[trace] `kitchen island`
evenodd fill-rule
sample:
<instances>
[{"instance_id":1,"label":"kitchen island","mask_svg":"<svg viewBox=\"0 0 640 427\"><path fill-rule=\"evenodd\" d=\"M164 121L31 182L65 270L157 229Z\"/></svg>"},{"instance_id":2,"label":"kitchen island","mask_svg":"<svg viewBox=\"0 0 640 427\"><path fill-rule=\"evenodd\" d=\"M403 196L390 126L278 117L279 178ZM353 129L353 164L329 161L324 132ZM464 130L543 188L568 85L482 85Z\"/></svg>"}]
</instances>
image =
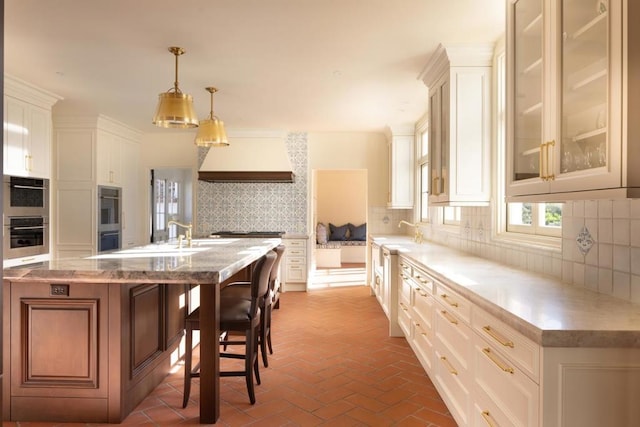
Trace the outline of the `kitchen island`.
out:
<instances>
[{"instance_id":1,"label":"kitchen island","mask_svg":"<svg viewBox=\"0 0 640 427\"><path fill-rule=\"evenodd\" d=\"M80 259L61 259L19 268L4 269L3 294L3 420L119 423L161 382L180 356L179 345L182 336L186 311L194 309L189 302L190 290L198 285L201 310L201 370L200 413L201 423L213 423L219 418L219 292L221 287L246 271L258 259L281 242L278 238L228 239L195 239L191 247L178 247L177 243L150 245L107 253Z\"/></svg>"}]
</instances>

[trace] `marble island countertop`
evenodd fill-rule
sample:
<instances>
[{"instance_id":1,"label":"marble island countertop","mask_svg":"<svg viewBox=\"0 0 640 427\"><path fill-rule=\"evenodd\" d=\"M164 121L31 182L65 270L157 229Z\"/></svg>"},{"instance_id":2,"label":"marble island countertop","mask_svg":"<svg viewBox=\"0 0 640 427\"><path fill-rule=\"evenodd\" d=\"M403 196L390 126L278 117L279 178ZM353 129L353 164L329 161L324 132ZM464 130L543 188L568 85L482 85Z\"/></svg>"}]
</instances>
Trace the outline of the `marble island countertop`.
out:
<instances>
[{"instance_id":1,"label":"marble island countertop","mask_svg":"<svg viewBox=\"0 0 640 427\"><path fill-rule=\"evenodd\" d=\"M3 279L15 282L70 282L141 283L153 282L202 284L209 283L221 283L237 271L247 266L262 254L275 247L282 241L278 238L221 238L209 239L193 239L192 248L183 243L183 248L178 248L178 241L144 246L107 252L84 258L74 258L56 259L26 266L7 268L3 269Z\"/></svg>"},{"instance_id":2,"label":"marble island countertop","mask_svg":"<svg viewBox=\"0 0 640 427\"><path fill-rule=\"evenodd\" d=\"M371 240L395 254L403 256L425 268L427 272L478 306L542 346L555 347L640 347L640 304L631 302L564 283L555 278L521 270L437 244L429 242L417 244L408 236L390 236L371 236Z\"/></svg>"}]
</instances>

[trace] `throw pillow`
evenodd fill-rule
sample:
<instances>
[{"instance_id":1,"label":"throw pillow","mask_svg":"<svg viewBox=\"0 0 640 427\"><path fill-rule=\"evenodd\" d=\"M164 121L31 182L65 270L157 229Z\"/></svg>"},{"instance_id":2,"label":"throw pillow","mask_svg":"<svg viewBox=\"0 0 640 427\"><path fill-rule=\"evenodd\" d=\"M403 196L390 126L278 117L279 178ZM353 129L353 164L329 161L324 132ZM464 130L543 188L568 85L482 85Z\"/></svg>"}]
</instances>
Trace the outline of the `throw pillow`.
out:
<instances>
[{"instance_id":1,"label":"throw pillow","mask_svg":"<svg viewBox=\"0 0 640 427\"><path fill-rule=\"evenodd\" d=\"M349 223L348 225L350 233L350 237L349 240L356 241L366 241L366 223L363 224L359 226L354 226L353 224Z\"/></svg>"},{"instance_id":2,"label":"throw pillow","mask_svg":"<svg viewBox=\"0 0 640 427\"><path fill-rule=\"evenodd\" d=\"M348 225L347 224L340 226L336 226L331 223L329 223L329 229L330 233L329 240L332 241L345 241L346 239L346 234L348 229Z\"/></svg>"},{"instance_id":3,"label":"throw pillow","mask_svg":"<svg viewBox=\"0 0 640 427\"><path fill-rule=\"evenodd\" d=\"M327 242L327 230L326 226L322 223L318 223L316 229L316 235L317 243L320 244L326 244Z\"/></svg>"}]
</instances>

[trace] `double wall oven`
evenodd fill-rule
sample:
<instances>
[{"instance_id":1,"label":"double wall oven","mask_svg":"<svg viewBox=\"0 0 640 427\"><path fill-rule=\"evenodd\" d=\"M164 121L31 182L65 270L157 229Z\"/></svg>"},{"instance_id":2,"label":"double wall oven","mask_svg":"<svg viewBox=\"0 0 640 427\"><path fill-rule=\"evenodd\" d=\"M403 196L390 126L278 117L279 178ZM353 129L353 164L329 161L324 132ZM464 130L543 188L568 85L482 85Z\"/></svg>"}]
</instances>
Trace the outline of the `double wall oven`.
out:
<instances>
[{"instance_id":1,"label":"double wall oven","mask_svg":"<svg viewBox=\"0 0 640 427\"><path fill-rule=\"evenodd\" d=\"M3 178L3 258L8 259L19 258L45 254L49 254L49 181L45 179L5 176Z\"/></svg>"},{"instance_id":2,"label":"double wall oven","mask_svg":"<svg viewBox=\"0 0 640 427\"><path fill-rule=\"evenodd\" d=\"M121 234L122 230L121 219L122 212L121 201L121 189L116 187L98 186L98 252L112 250L121 248Z\"/></svg>"}]
</instances>

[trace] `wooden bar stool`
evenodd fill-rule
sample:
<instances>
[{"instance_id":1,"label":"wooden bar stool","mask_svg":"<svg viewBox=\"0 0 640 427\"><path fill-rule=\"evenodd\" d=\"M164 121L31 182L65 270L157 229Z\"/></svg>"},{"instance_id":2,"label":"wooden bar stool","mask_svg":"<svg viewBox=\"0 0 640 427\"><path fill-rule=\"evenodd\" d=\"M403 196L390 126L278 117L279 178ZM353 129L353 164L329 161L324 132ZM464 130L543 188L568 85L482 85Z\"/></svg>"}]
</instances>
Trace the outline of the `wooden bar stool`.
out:
<instances>
[{"instance_id":1,"label":"wooden bar stool","mask_svg":"<svg viewBox=\"0 0 640 427\"><path fill-rule=\"evenodd\" d=\"M261 312L260 307L263 303L263 299L269 294L269 280L272 267L277 257L275 251L270 251L257 262L253 271L250 287L250 298L227 296L220 299L220 331L244 333L245 337L244 341L233 341L228 339L229 333L219 343L225 347L229 345L245 345L245 354L227 353L220 353L220 357L244 359L244 370L238 371L220 371L220 377L239 376L245 376L250 403L255 404L254 382L253 377L255 373L256 382L260 385L260 380L258 368L258 337L260 329ZM191 385L191 378L199 377L199 363L192 369L192 362L193 330L200 330L199 313L199 307L186 317L186 340L183 408L187 407Z\"/></svg>"},{"instance_id":2,"label":"wooden bar stool","mask_svg":"<svg viewBox=\"0 0 640 427\"><path fill-rule=\"evenodd\" d=\"M268 368L267 346L270 354L273 354L271 339L271 314L274 304L277 300L275 294L279 291L275 288L279 285L279 277L280 265L285 249L285 245L280 245L273 249L276 254L276 260L272 267L269 280L269 292L260 308L261 310L261 327L259 335L259 345L261 350L263 365ZM221 297L229 297L250 299L250 282L235 282L221 289Z\"/></svg>"}]
</instances>

